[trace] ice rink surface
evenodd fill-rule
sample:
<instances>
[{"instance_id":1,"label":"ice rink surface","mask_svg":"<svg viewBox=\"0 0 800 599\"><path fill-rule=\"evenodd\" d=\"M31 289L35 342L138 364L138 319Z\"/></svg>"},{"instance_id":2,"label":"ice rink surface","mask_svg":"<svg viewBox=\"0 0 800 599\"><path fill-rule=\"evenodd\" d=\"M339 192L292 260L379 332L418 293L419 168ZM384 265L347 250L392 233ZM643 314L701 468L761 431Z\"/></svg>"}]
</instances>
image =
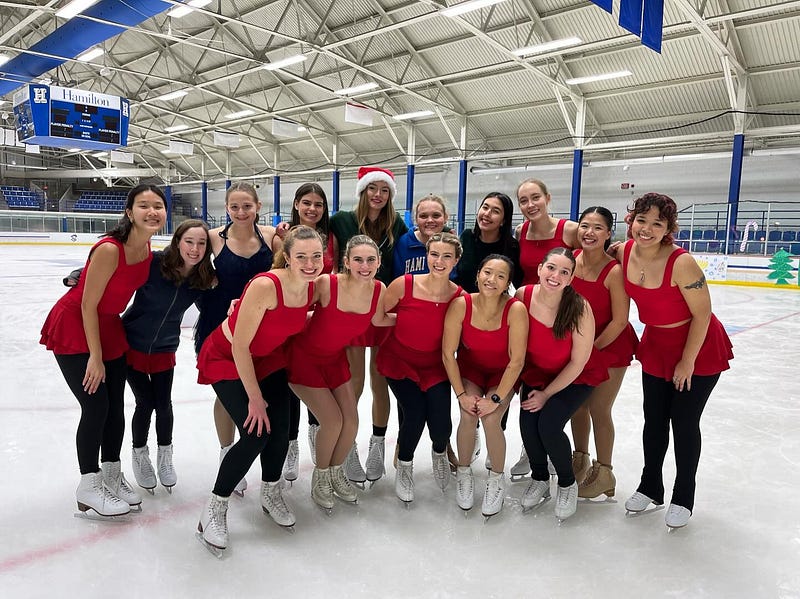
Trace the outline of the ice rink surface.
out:
<instances>
[{"instance_id":1,"label":"ice rink surface","mask_svg":"<svg viewBox=\"0 0 800 599\"><path fill-rule=\"evenodd\" d=\"M662 510L626 518L623 502L635 490L642 465L640 367L631 365L615 407L616 439L614 469L618 482L615 501L580 501L576 515L559 526L553 514L553 501L526 515L518 503L527 482L513 483L503 511L484 525L479 508L484 486L483 452L476 464L476 507L466 517L455 504L454 483L442 495L431 477L430 442L424 435L415 458L416 499L408 510L394 497L392 460L397 428L394 404L387 439L387 477L362 494L356 507L338 502L330 518L309 497L311 469L304 414L300 432L301 477L285 493L297 516L296 534L287 534L261 512L258 494L260 476L256 464L248 475L249 488L243 500L233 496L228 514L230 545L223 560L214 559L195 539L196 521L215 479L219 449L212 421L213 390L197 385L190 328L183 329L173 396L175 415L174 458L179 480L171 496L159 487L153 497L143 493L143 511L124 523L99 523L73 518L78 472L74 438L79 409L49 352L38 344L40 328L50 307L65 290L60 279L84 261L88 247L0 246L0 317L1 429L0 596L5 597L327 597L411 598L420 597L704 597L800 597L800 292L741 287L711 286L714 310L731 334L736 358L710 398L702 422L703 442L694 515L687 527L668 534ZM507 469L515 462L521 447L515 398L509 423ZM358 441L363 460L371 431L370 398L362 397ZM123 448L123 469L132 482L129 430ZM675 467L670 450L665 468L665 487L671 488ZM134 403L128 390L125 415L129 425ZM155 434L151 432L151 456L155 459Z\"/></svg>"}]
</instances>

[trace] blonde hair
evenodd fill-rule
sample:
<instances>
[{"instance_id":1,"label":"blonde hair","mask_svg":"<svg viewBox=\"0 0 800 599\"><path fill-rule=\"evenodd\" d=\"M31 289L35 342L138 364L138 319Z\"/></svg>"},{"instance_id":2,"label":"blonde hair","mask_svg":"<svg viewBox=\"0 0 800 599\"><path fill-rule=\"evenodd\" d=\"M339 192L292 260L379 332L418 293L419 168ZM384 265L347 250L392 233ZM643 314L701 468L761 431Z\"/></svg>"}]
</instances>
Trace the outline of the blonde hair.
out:
<instances>
[{"instance_id":1,"label":"blonde hair","mask_svg":"<svg viewBox=\"0 0 800 599\"><path fill-rule=\"evenodd\" d=\"M416 220L421 203L428 201L431 201L439 204L440 205L445 216L445 219L448 215L447 208L444 199L437 195L433 194L430 194L426 196L419 199L416 204L413 212L415 221Z\"/></svg>"},{"instance_id":2,"label":"blonde hair","mask_svg":"<svg viewBox=\"0 0 800 599\"><path fill-rule=\"evenodd\" d=\"M396 219L396 213L393 206L391 197L384 206L374 223L368 220L369 208L369 202L367 198L368 189L364 189L359 196L359 201L355 211L355 215L359 232L368 236L378 244L382 245L384 235L388 241L390 247L394 245L394 241L393 230Z\"/></svg>"},{"instance_id":3,"label":"blonde hair","mask_svg":"<svg viewBox=\"0 0 800 599\"><path fill-rule=\"evenodd\" d=\"M462 252L462 245L460 239L452 233L446 232L441 232L433 235L429 238L426 244L426 252L430 250L431 245L434 243L444 243L449 244L454 247L456 259L460 259Z\"/></svg>"},{"instance_id":4,"label":"blonde hair","mask_svg":"<svg viewBox=\"0 0 800 599\"><path fill-rule=\"evenodd\" d=\"M549 193L546 184L542 181L538 179L534 178L529 178L524 180L518 185L516 193L517 197L519 197L519 191L521 187L527 184L533 184L537 185L545 196L549 195Z\"/></svg>"},{"instance_id":5,"label":"blonde hair","mask_svg":"<svg viewBox=\"0 0 800 599\"><path fill-rule=\"evenodd\" d=\"M235 182L226 190L225 199L225 205L227 206L230 196L235 192L240 191L250 195L255 202L260 203L260 199L254 186L245 182Z\"/></svg>"},{"instance_id":6,"label":"blonde hair","mask_svg":"<svg viewBox=\"0 0 800 599\"><path fill-rule=\"evenodd\" d=\"M366 245L372 247L380 260L380 249L373 239L366 235L358 234L351 237L346 246L344 254L345 258L349 259L352 250L359 246ZM349 269L345 267L345 271L349 273Z\"/></svg>"},{"instance_id":7,"label":"blonde hair","mask_svg":"<svg viewBox=\"0 0 800 599\"><path fill-rule=\"evenodd\" d=\"M308 240L317 240L323 248L324 246L321 235L314 228L304 225L299 225L290 228L285 238L283 239L282 250L274 256L272 267L274 269L287 267L286 257L291 255L292 248L297 241Z\"/></svg>"}]
</instances>

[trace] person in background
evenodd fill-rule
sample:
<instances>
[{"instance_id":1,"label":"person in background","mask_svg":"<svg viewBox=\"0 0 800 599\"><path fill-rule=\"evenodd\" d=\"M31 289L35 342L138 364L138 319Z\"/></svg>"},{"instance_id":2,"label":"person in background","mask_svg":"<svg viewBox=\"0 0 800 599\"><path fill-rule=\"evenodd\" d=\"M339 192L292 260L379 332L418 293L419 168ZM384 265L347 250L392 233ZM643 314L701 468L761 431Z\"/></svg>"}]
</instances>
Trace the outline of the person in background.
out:
<instances>
[{"instance_id":1,"label":"person in background","mask_svg":"<svg viewBox=\"0 0 800 599\"><path fill-rule=\"evenodd\" d=\"M414 209L414 219L416 226L407 232L397 241L393 254L392 280L405 274L424 274L429 272L426 258L427 254L426 243L432 235L447 230L446 224L448 217L445 200L436 195L430 194L419 199ZM450 277L455 278L458 272L454 271Z\"/></svg>"}]
</instances>

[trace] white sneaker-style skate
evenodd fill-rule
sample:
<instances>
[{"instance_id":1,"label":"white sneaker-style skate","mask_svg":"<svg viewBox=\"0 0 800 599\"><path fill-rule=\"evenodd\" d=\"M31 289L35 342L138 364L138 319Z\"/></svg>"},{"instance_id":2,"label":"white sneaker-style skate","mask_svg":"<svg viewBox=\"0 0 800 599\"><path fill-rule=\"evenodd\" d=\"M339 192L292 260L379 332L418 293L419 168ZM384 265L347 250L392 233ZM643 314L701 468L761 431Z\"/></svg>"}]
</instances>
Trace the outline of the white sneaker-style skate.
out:
<instances>
[{"instance_id":1,"label":"white sneaker-style skate","mask_svg":"<svg viewBox=\"0 0 800 599\"><path fill-rule=\"evenodd\" d=\"M247 483L246 478L242 478L235 487L233 492L240 497L244 497L244 493L247 488ZM224 447L221 447L220 452L219 460L220 464L221 464L225 456L234 444L229 445Z\"/></svg>"},{"instance_id":2,"label":"white sneaker-style skate","mask_svg":"<svg viewBox=\"0 0 800 599\"><path fill-rule=\"evenodd\" d=\"M527 476L531 472L531 468L528 456L524 447L524 445L521 451L519 460L511 467L510 472L512 482L515 482Z\"/></svg>"},{"instance_id":3,"label":"white sneaker-style skate","mask_svg":"<svg viewBox=\"0 0 800 599\"><path fill-rule=\"evenodd\" d=\"M330 468L324 469L314 468L312 475L311 498L320 507L326 511L328 515L331 515L334 504L334 500Z\"/></svg>"},{"instance_id":4,"label":"white sneaker-style skate","mask_svg":"<svg viewBox=\"0 0 800 599\"><path fill-rule=\"evenodd\" d=\"M134 447L132 451L132 467L135 479L138 485L152 495L157 484L156 475L149 457L149 447L146 445L138 448Z\"/></svg>"},{"instance_id":5,"label":"white sneaker-style skate","mask_svg":"<svg viewBox=\"0 0 800 599\"><path fill-rule=\"evenodd\" d=\"M369 445L369 449L366 464L366 478L372 485L385 474L385 437L381 436L371 435Z\"/></svg>"},{"instance_id":6,"label":"white sneaker-style skate","mask_svg":"<svg viewBox=\"0 0 800 599\"><path fill-rule=\"evenodd\" d=\"M565 520L575 514L577 506L578 490L578 482L573 482L570 486L566 487L557 486L556 503L554 513L560 524Z\"/></svg>"},{"instance_id":7,"label":"white sneaker-style skate","mask_svg":"<svg viewBox=\"0 0 800 599\"><path fill-rule=\"evenodd\" d=\"M262 481L261 490L261 503L263 511L267 514L280 526L290 532L294 532L294 526L296 521L295 516L285 501L282 495L282 489L280 481L268 482Z\"/></svg>"},{"instance_id":8,"label":"white sneaker-style skate","mask_svg":"<svg viewBox=\"0 0 800 599\"><path fill-rule=\"evenodd\" d=\"M118 461L114 462L105 462L101 463L101 468L103 476L103 480L105 484L113 494L130 505L132 511L140 512L142 500L140 496L131 487L121 470L121 462Z\"/></svg>"},{"instance_id":9,"label":"white sneaker-style skate","mask_svg":"<svg viewBox=\"0 0 800 599\"><path fill-rule=\"evenodd\" d=\"M665 522L670 531L686 526L692 514L690 510L682 506L670 503L665 516Z\"/></svg>"},{"instance_id":10,"label":"white sneaker-style skate","mask_svg":"<svg viewBox=\"0 0 800 599\"><path fill-rule=\"evenodd\" d=\"M311 458L314 465L316 465L316 439L317 433L319 429L319 425L310 424L308 427L308 441Z\"/></svg>"},{"instance_id":11,"label":"white sneaker-style skate","mask_svg":"<svg viewBox=\"0 0 800 599\"><path fill-rule=\"evenodd\" d=\"M474 498L474 478L471 466L458 466L456 476L456 499L458 505L465 513L473 508Z\"/></svg>"},{"instance_id":12,"label":"white sneaker-style skate","mask_svg":"<svg viewBox=\"0 0 800 599\"><path fill-rule=\"evenodd\" d=\"M158 476L160 482L171 495L172 489L177 483L177 476L173 464L173 444L163 446L159 445L157 454Z\"/></svg>"},{"instance_id":13,"label":"white sneaker-style skate","mask_svg":"<svg viewBox=\"0 0 800 599\"><path fill-rule=\"evenodd\" d=\"M355 488L346 477L342 465L339 465L330 467L330 475L333 495L348 503L358 503L358 494Z\"/></svg>"},{"instance_id":14,"label":"white sneaker-style skate","mask_svg":"<svg viewBox=\"0 0 800 599\"><path fill-rule=\"evenodd\" d=\"M357 445L355 442L347 456L344 466L345 473L350 482L362 489L364 488L364 484L367 480L365 471L361 465Z\"/></svg>"},{"instance_id":15,"label":"white sneaker-style skate","mask_svg":"<svg viewBox=\"0 0 800 599\"><path fill-rule=\"evenodd\" d=\"M296 438L289 441L287 454L282 473L283 478L290 483L294 481L298 478L299 468L299 444Z\"/></svg>"},{"instance_id":16,"label":"white sneaker-style skate","mask_svg":"<svg viewBox=\"0 0 800 599\"><path fill-rule=\"evenodd\" d=\"M486 487L482 505L482 513L486 523L493 516L501 511L507 491L507 482L503 473L490 472Z\"/></svg>"},{"instance_id":17,"label":"white sneaker-style skate","mask_svg":"<svg viewBox=\"0 0 800 599\"><path fill-rule=\"evenodd\" d=\"M205 547L217 558L221 558L228 542L227 514L229 498L219 496L212 494L202 511L200 519L198 523L196 536Z\"/></svg>"},{"instance_id":18,"label":"white sneaker-style skate","mask_svg":"<svg viewBox=\"0 0 800 599\"><path fill-rule=\"evenodd\" d=\"M83 518L101 520L122 520L130 512L131 508L129 504L118 497L110 490L104 482L103 472L81 474L81 479L76 491L76 496L78 511L74 516Z\"/></svg>"},{"instance_id":19,"label":"white sneaker-style skate","mask_svg":"<svg viewBox=\"0 0 800 599\"><path fill-rule=\"evenodd\" d=\"M531 482L521 497L521 504L523 508L523 512L527 512L541 505L551 498L550 489L550 481L546 481L532 480Z\"/></svg>"},{"instance_id":20,"label":"white sneaker-style skate","mask_svg":"<svg viewBox=\"0 0 800 599\"><path fill-rule=\"evenodd\" d=\"M636 491L625 503L626 514L634 514L644 512L652 504L658 506L662 505L640 492Z\"/></svg>"},{"instance_id":21,"label":"white sneaker-style skate","mask_svg":"<svg viewBox=\"0 0 800 599\"><path fill-rule=\"evenodd\" d=\"M395 491L398 498L406 504L406 506L414 500L413 461L406 462L398 459L398 467L395 476Z\"/></svg>"},{"instance_id":22,"label":"white sneaker-style skate","mask_svg":"<svg viewBox=\"0 0 800 599\"><path fill-rule=\"evenodd\" d=\"M477 459L481 452L482 448L481 440L480 429L476 428L475 431L474 444L472 456L471 463L474 463ZM487 457L488 460L488 454Z\"/></svg>"},{"instance_id":23,"label":"white sneaker-style skate","mask_svg":"<svg viewBox=\"0 0 800 599\"><path fill-rule=\"evenodd\" d=\"M432 450L431 452L432 460L432 470L434 479L437 485L441 490L444 493L450 481L450 470L446 452L438 453Z\"/></svg>"}]
</instances>

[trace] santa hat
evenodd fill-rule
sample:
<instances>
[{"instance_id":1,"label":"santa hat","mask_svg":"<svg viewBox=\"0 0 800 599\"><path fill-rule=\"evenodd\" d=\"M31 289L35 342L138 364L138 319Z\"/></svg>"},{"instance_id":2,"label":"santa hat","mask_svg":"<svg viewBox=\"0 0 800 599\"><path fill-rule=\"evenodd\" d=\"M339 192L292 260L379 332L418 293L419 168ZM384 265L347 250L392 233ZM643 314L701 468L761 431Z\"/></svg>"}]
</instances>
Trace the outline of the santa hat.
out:
<instances>
[{"instance_id":1,"label":"santa hat","mask_svg":"<svg viewBox=\"0 0 800 599\"><path fill-rule=\"evenodd\" d=\"M394 199L397 191L393 172L379 167L361 167L358 171L358 178L356 186L356 200L360 198L362 192L366 189L369 184L381 181L388 184L390 191L390 202Z\"/></svg>"}]
</instances>

